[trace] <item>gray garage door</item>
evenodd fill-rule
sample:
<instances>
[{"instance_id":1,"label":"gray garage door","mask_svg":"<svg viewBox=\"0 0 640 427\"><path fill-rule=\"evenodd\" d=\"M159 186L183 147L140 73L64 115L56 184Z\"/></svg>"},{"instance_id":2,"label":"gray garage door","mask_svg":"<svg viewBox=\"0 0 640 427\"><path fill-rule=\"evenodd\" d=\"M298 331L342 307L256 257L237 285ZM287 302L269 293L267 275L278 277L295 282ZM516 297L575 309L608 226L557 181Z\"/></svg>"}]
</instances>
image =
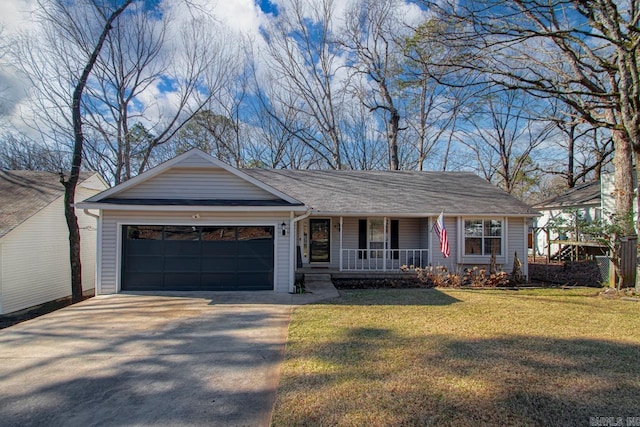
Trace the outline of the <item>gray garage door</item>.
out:
<instances>
[{"instance_id":1,"label":"gray garage door","mask_svg":"<svg viewBox=\"0 0 640 427\"><path fill-rule=\"evenodd\" d=\"M202 227L180 226L152 226L131 225L123 227L123 253L122 290L273 290L274 253L274 227L262 226L208 226Z\"/></svg>"}]
</instances>

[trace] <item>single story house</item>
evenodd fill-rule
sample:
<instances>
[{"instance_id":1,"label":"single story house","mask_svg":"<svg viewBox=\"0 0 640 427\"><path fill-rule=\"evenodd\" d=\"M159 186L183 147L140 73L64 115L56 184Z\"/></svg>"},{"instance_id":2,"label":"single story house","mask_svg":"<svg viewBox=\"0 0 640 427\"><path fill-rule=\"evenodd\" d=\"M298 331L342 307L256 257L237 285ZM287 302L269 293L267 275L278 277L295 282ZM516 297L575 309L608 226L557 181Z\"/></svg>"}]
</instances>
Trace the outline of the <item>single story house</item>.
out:
<instances>
[{"instance_id":1,"label":"single story house","mask_svg":"<svg viewBox=\"0 0 640 427\"><path fill-rule=\"evenodd\" d=\"M574 228L578 217L587 222L602 219L602 197L600 179L586 183L582 183L560 194L547 199L533 206L541 215L534 220L532 231L533 235L532 244L532 250L536 256L553 256L560 253L568 242L588 244L587 237Z\"/></svg>"},{"instance_id":2,"label":"single story house","mask_svg":"<svg viewBox=\"0 0 640 427\"><path fill-rule=\"evenodd\" d=\"M11 171L0 171L0 316L69 296L71 292L71 279L69 257L68 232L63 209L64 190L58 174L38 171ZM90 292L95 287L96 241L97 222L95 217L78 212L78 218L81 230L81 250L83 273L83 289ZM97 173L83 173L77 188L78 201L89 197L109 188Z\"/></svg>"},{"instance_id":3,"label":"single story house","mask_svg":"<svg viewBox=\"0 0 640 427\"><path fill-rule=\"evenodd\" d=\"M530 207L472 173L454 172L236 169L195 148L136 177L77 204L78 208L98 213L97 293L101 294L145 290L273 290L277 292L293 292L296 273L306 272L349 273L357 275L400 271L402 265L444 265L453 270L468 266L488 264L492 253L496 253L497 263L510 270L516 251L523 263L523 274L527 274L527 220L536 214ZM443 259L432 225L443 210L452 256Z\"/></svg>"}]
</instances>

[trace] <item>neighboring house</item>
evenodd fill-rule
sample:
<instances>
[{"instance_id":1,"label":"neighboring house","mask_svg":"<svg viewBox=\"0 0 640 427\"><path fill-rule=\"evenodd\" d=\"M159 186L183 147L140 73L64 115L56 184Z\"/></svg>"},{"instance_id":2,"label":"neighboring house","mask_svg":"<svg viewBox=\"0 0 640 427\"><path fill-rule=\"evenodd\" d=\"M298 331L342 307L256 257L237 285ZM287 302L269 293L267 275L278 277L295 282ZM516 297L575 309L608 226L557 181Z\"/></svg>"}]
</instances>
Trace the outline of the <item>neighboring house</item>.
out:
<instances>
[{"instance_id":1,"label":"neighboring house","mask_svg":"<svg viewBox=\"0 0 640 427\"><path fill-rule=\"evenodd\" d=\"M616 211L615 206L615 177L613 172L606 172L601 175L601 204L602 212L606 215L604 216L610 215ZM637 201L637 195L634 191L634 197L633 208L635 216L635 220L637 221L638 208ZM633 176L633 182L634 188L637 188L637 182L636 173L634 169Z\"/></svg>"},{"instance_id":2,"label":"neighboring house","mask_svg":"<svg viewBox=\"0 0 640 427\"><path fill-rule=\"evenodd\" d=\"M71 295L71 281L69 257L68 230L65 219L63 206L64 190L58 174L38 171L0 171L0 314L7 314ZM94 289L95 284L96 244L96 219L79 211L77 214L81 230L83 285L85 291ZM109 188L97 173L83 173L75 195L79 201Z\"/></svg>"},{"instance_id":3,"label":"neighboring house","mask_svg":"<svg viewBox=\"0 0 640 427\"><path fill-rule=\"evenodd\" d=\"M591 182L579 184L563 193L545 200L535 205L534 208L542 214L534 220L533 231L533 250L536 256L544 256L551 257L561 253L563 249L570 245L581 245L586 249L590 243L589 238L575 228L577 218L589 222L602 218L601 188L600 180Z\"/></svg>"},{"instance_id":4,"label":"neighboring house","mask_svg":"<svg viewBox=\"0 0 640 427\"><path fill-rule=\"evenodd\" d=\"M531 208L474 174L458 172L290 170L236 169L198 150L191 150L145 173L78 204L80 208L99 212L97 292L103 294L132 290L256 290L293 291L296 273L350 273L356 277L372 273L399 272L401 265L443 265L454 270L467 266L488 264L493 251L499 264L510 270L517 251L527 275L527 220L536 214ZM451 256L445 260L440 252L437 238L431 230L433 222L443 210L451 248Z\"/></svg>"}]
</instances>

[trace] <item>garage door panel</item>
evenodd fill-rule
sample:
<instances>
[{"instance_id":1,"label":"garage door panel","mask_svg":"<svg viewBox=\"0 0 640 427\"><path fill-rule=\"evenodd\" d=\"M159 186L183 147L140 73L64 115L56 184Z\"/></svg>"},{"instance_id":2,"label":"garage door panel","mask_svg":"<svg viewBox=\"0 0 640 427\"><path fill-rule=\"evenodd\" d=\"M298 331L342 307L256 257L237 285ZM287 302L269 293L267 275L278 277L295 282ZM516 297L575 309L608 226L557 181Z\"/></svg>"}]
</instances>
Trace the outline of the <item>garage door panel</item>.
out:
<instances>
[{"instance_id":1,"label":"garage door panel","mask_svg":"<svg viewBox=\"0 0 640 427\"><path fill-rule=\"evenodd\" d=\"M161 272L163 268L164 264L164 257L158 256L129 256L126 261L126 271L133 273L146 273Z\"/></svg>"},{"instance_id":2,"label":"garage door panel","mask_svg":"<svg viewBox=\"0 0 640 427\"><path fill-rule=\"evenodd\" d=\"M166 257L165 259L164 270L167 272L199 272L201 268L201 259L198 257Z\"/></svg>"},{"instance_id":3,"label":"garage door panel","mask_svg":"<svg viewBox=\"0 0 640 427\"><path fill-rule=\"evenodd\" d=\"M238 273L237 283L239 288L243 290L269 290L273 289L273 284L271 278L271 276L266 273L262 273L256 272L253 273L249 272Z\"/></svg>"},{"instance_id":4,"label":"garage door panel","mask_svg":"<svg viewBox=\"0 0 640 427\"><path fill-rule=\"evenodd\" d=\"M202 258L201 272L235 272L237 269L237 258L232 256L225 256L216 258L210 257Z\"/></svg>"},{"instance_id":5,"label":"garage door panel","mask_svg":"<svg viewBox=\"0 0 640 427\"><path fill-rule=\"evenodd\" d=\"M168 256L174 256L187 255L200 256L201 252L200 243L199 241L164 241L165 249L164 255Z\"/></svg>"},{"instance_id":6,"label":"garage door panel","mask_svg":"<svg viewBox=\"0 0 640 427\"><path fill-rule=\"evenodd\" d=\"M200 273L170 273L164 272L164 287L168 290L200 290Z\"/></svg>"},{"instance_id":7,"label":"garage door panel","mask_svg":"<svg viewBox=\"0 0 640 427\"><path fill-rule=\"evenodd\" d=\"M226 290L233 289L237 282L236 272L222 273L202 273L201 278L202 289L213 290Z\"/></svg>"},{"instance_id":8,"label":"garage door panel","mask_svg":"<svg viewBox=\"0 0 640 427\"><path fill-rule=\"evenodd\" d=\"M223 256L236 253L238 249L237 246L237 242L233 241L232 242L226 241L202 241L201 243L202 245L201 252L203 256Z\"/></svg>"},{"instance_id":9,"label":"garage door panel","mask_svg":"<svg viewBox=\"0 0 640 427\"><path fill-rule=\"evenodd\" d=\"M129 255L157 255L162 256L164 252L164 245L162 240L128 240L126 243L127 247L127 251Z\"/></svg>"},{"instance_id":10,"label":"garage door panel","mask_svg":"<svg viewBox=\"0 0 640 427\"><path fill-rule=\"evenodd\" d=\"M274 258L274 227L256 226L219 227L211 226L200 227L182 226L124 226L122 288L128 290L273 290Z\"/></svg>"},{"instance_id":11,"label":"garage door panel","mask_svg":"<svg viewBox=\"0 0 640 427\"><path fill-rule=\"evenodd\" d=\"M245 272L250 273L260 272L265 273L272 273L273 271L272 266L266 262L257 260L252 260L242 264L238 271L241 273Z\"/></svg>"},{"instance_id":12,"label":"garage door panel","mask_svg":"<svg viewBox=\"0 0 640 427\"><path fill-rule=\"evenodd\" d=\"M125 288L123 285L123 289L134 290L155 290L159 289L162 285L163 281L163 273L135 273L127 272L123 278L123 284L127 285Z\"/></svg>"}]
</instances>

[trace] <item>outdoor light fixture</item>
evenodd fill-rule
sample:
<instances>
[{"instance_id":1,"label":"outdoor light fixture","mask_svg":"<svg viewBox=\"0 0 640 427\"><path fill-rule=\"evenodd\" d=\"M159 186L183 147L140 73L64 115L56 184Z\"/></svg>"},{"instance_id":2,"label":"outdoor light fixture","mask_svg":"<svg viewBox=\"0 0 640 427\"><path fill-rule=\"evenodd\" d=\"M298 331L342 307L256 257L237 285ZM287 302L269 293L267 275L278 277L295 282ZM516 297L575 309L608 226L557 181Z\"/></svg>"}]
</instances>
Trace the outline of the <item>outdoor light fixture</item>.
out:
<instances>
[{"instance_id":1,"label":"outdoor light fixture","mask_svg":"<svg viewBox=\"0 0 640 427\"><path fill-rule=\"evenodd\" d=\"M286 236L286 224L284 221L281 225L282 236Z\"/></svg>"}]
</instances>

